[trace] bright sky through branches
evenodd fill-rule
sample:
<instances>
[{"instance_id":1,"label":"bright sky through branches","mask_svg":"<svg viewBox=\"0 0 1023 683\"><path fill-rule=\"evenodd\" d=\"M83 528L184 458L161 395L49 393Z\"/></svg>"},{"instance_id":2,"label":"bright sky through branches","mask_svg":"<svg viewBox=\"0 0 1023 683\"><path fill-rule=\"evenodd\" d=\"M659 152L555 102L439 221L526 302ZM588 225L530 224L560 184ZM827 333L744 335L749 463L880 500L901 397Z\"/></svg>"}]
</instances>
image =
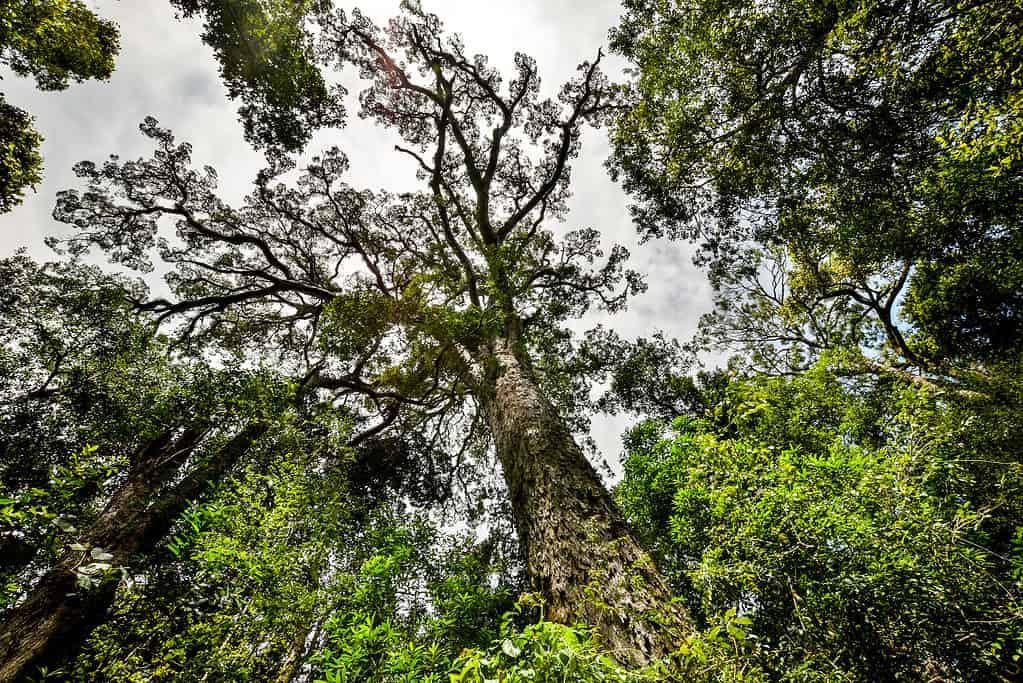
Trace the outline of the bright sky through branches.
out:
<instances>
[{"instance_id":1,"label":"bright sky through branches","mask_svg":"<svg viewBox=\"0 0 1023 683\"><path fill-rule=\"evenodd\" d=\"M70 168L79 160L103 161L110 153L129 159L151 154L137 126L148 114L173 131L179 140L193 143L195 162L217 168L225 199L237 202L248 190L264 159L244 142L236 114L237 104L227 99L210 48L201 42L199 22L177 22L168 0L99 0L88 3L100 15L115 20L121 29L121 49L112 81L75 84L65 92L41 93L32 82L3 72L3 90L11 103L32 113L43 136L44 182L13 212L0 216L0 255L5 256L24 246L39 260L53 258L42 238L65 229L50 218L56 191L79 186ZM657 328L684 339L693 334L699 315L709 307L709 294L702 275L691 265L686 246L661 242L639 246L622 190L608 179L603 164L609 150L602 132L590 132L573 170L573 196L565 230L594 226L611 242L625 244L633 254L631 266L646 275L650 290L634 299L627 311L604 321L596 313L577 327L581 330L601 321L628 337L648 336ZM544 94L552 94L575 73L576 65L606 46L608 29L617 22L620 6L615 0L525 0L501 5L470 0L423 0L424 8L440 15L448 29L463 34L469 53L486 53L492 64L509 74L515 50L528 53L537 59ZM356 117L358 82L345 82L350 91L348 128L318 133L309 147L310 155L336 144L351 157L351 182L358 187L412 188L415 172L409 160L393 152L394 139L371 123ZM617 462L619 436L628 419L595 419L594 436L610 463ZM373 0L359 3L343 2L346 8L358 6L379 22L398 12L398 0ZM619 77L621 62L605 54L607 72Z\"/></svg>"}]
</instances>

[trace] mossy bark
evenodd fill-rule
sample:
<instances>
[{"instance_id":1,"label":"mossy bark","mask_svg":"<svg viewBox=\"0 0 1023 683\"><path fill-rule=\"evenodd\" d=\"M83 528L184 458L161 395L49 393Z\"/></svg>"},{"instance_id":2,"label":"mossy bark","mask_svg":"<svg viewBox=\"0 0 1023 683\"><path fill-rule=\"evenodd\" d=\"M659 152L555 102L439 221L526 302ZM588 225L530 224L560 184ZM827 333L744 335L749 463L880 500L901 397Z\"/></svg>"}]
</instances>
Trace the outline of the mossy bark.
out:
<instances>
[{"instance_id":1,"label":"mossy bark","mask_svg":"<svg viewBox=\"0 0 1023 683\"><path fill-rule=\"evenodd\" d=\"M546 603L547 619L563 623L585 622L600 632L605 648L622 663L641 666L666 655L690 628L686 611L671 599L669 588L648 554L640 546L622 514L553 405L542 394L523 354L517 353L513 339L498 339L490 347L486 361L489 367L483 402L509 492L516 527L526 552L529 573Z\"/></svg>"}]
</instances>

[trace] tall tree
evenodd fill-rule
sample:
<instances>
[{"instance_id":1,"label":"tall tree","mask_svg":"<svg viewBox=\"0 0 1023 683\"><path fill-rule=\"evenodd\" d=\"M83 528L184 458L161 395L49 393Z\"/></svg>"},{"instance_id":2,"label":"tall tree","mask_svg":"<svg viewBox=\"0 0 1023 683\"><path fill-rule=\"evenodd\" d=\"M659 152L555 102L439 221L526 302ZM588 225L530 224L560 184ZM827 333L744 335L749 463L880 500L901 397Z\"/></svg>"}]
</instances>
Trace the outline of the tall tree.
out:
<instances>
[{"instance_id":1,"label":"tall tree","mask_svg":"<svg viewBox=\"0 0 1023 683\"><path fill-rule=\"evenodd\" d=\"M160 319L183 319L182 333L195 341L220 336L275 356L283 366L310 368L310 385L336 391L364 413L379 415L374 429L386 429L402 416L460 461L494 445L530 573L554 621L588 621L602 633L606 646L625 662L644 663L665 654L688 620L616 507L545 387L559 386L555 366L537 365L555 330L596 303L614 312L643 284L636 273L623 269L627 251L615 246L599 268L589 265L603 256L596 229L560 232L552 226L566 212L571 166L585 125L602 125L617 108L616 92L593 61L583 64L554 100L540 100L536 64L522 53L515 56L516 75L506 86L484 57L467 55L459 37L445 37L439 19L406 2L403 14L381 30L359 11L320 14L320 57L339 66L354 64L371 83L361 96L363 114L402 136L396 151L414 162L424 190L398 195L354 189L342 181L348 161L336 148L313 160L294 187L272 184L272 174L264 171L243 208L230 208L215 195L216 174L189 167L190 150L150 120L142 128L159 146L153 159L77 166L89 189L61 193L55 215L79 230L62 244L76 254L99 245L118 263L146 269L153 246L169 268L174 298L139 302ZM179 240L164 240L165 219L175 221Z\"/></svg>"}]
</instances>

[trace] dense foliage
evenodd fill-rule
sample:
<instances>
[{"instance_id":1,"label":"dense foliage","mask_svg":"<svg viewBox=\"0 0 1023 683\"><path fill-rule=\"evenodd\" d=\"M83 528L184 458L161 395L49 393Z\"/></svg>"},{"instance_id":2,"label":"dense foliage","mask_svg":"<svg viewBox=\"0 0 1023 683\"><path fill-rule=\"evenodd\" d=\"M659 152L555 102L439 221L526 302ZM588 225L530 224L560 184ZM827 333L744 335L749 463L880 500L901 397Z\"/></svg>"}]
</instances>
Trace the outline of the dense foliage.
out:
<instances>
[{"instance_id":1,"label":"dense foliage","mask_svg":"<svg viewBox=\"0 0 1023 683\"><path fill-rule=\"evenodd\" d=\"M617 491L677 588L703 620L733 608L749 617L750 658L779 680L996 680L1016 675L1023 652L1023 628L1019 499L1023 478L1017 439L1018 412L955 403L932 392L871 382L848 384L817 368L795 379L735 380L715 420L680 418L671 433L651 422L632 431L625 479Z\"/></svg>"},{"instance_id":2,"label":"dense foliage","mask_svg":"<svg viewBox=\"0 0 1023 683\"><path fill-rule=\"evenodd\" d=\"M520 53L509 82L413 1L386 28L325 2L171 0L185 16L199 15L250 142L269 153L250 196L235 207L218 198L216 172L192 167L191 148L149 118L141 126L156 148L151 158L77 166L87 188L60 192L55 216L75 229L52 242L71 256L40 265L21 252L0 261L0 680L333 683L912 681L1014 681L1023 676L1023 319L1021 103L1023 7L1015 0L830 1L628 0L612 44L636 64L633 83L619 88L588 61L553 100L541 99L535 62ZM577 336L570 321L595 307L614 312L644 286L618 246L603 254L599 231L561 229L583 126L612 124L612 170L624 179L642 233L698 241L716 303L692 341L649 330L630 340L601 327ZM0 10L0 57L45 88L109 72L117 34L76 2L20 2ZM365 80L360 113L402 137L396 151L417 164L420 191L398 195L353 186L344 152L331 148L293 174L291 158L320 127L342 125L341 90L329 70L356 66ZM38 141L27 115L1 102L0 211L38 178ZM593 414L627 413L622 479L610 494L579 447ZM128 270L165 272L165 295L76 259L95 247ZM708 349L733 353L725 368L701 369L697 354Z\"/></svg>"}]
</instances>

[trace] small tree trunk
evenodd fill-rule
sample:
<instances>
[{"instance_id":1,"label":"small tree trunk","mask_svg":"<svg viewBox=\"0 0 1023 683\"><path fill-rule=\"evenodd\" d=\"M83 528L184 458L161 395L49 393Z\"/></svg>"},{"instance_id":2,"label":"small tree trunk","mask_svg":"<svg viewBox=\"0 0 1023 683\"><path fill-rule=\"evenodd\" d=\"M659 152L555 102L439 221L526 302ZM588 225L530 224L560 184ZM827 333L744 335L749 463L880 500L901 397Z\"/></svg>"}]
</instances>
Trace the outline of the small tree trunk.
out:
<instances>
[{"instance_id":1,"label":"small tree trunk","mask_svg":"<svg viewBox=\"0 0 1023 683\"><path fill-rule=\"evenodd\" d=\"M264 425L254 424L247 427L204 463L171 488L162 485L179 470L201 439L203 432L187 431L175 440L165 437L153 442L138 455L127 478L82 538L82 543L91 547L100 547L114 556L113 565L124 565L133 555L149 553L170 529L179 515L209 482L219 479L266 429ZM67 552L34 586L26 599L11 610L0 630L0 683L13 683L48 661L62 659L75 650L93 626L102 621L115 596L117 581L108 580L87 592L78 590L75 573L81 554Z\"/></svg>"},{"instance_id":2,"label":"small tree trunk","mask_svg":"<svg viewBox=\"0 0 1023 683\"><path fill-rule=\"evenodd\" d=\"M291 683L299 678L303 663L311 644L315 643L319 629L318 624L315 620L306 628L297 629L290 647L283 661L275 683Z\"/></svg>"},{"instance_id":3,"label":"small tree trunk","mask_svg":"<svg viewBox=\"0 0 1023 683\"><path fill-rule=\"evenodd\" d=\"M525 548L530 575L546 602L548 619L562 623L585 622L602 635L603 645L622 663L641 666L667 654L690 627L688 618L681 606L672 602L669 588L647 553L643 551L610 495L552 404L542 395L529 368L509 339L500 339L491 346L487 386L481 398L496 444L496 451L503 468L517 530Z\"/></svg>"}]
</instances>

